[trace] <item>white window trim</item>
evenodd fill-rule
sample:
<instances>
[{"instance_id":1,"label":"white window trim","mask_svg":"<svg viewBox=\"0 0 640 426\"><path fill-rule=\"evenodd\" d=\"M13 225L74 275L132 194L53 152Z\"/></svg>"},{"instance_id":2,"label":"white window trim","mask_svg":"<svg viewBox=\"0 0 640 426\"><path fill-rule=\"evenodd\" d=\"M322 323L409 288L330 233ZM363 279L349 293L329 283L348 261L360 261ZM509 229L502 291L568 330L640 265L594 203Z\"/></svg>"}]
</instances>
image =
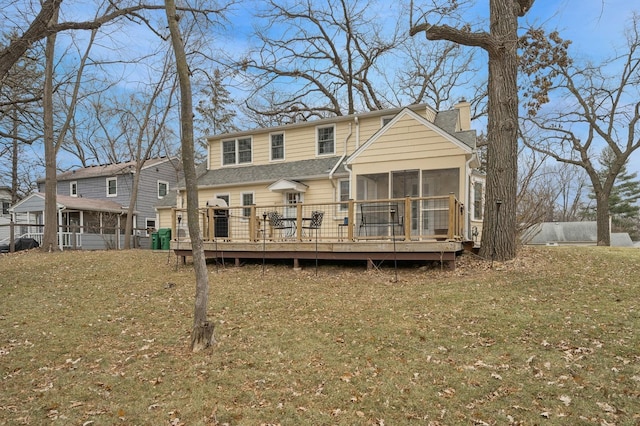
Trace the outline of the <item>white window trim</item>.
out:
<instances>
[{"instance_id":1,"label":"white window trim","mask_svg":"<svg viewBox=\"0 0 640 426\"><path fill-rule=\"evenodd\" d=\"M315 131L316 145L315 143L316 151L316 156L321 157L335 155L336 149L336 124L330 124L328 125L319 125L315 127ZM325 153L319 154L319 140L318 136L319 130L325 128L333 128L333 152L329 153Z\"/></svg>"},{"instance_id":2,"label":"white window trim","mask_svg":"<svg viewBox=\"0 0 640 426\"><path fill-rule=\"evenodd\" d=\"M351 189L350 180L348 179L339 179L338 182L337 189L338 193L337 195L339 203L338 206L338 211L343 212L348 211L348 204L345 206L343 206L344 201L342 201L340 197L341 197L342 193L341 192L341 186L342 182L346 182L349 186L349 192L347 195L347 199L351 199L350 195Z\"/></svg>"},{"instance_id":3,"label":"white window trim","mask_svg":"<svg viewBox=\"0 0 640 426\"><path fill-rule=\"evenodd\" d=\"M156 229L157 219L156 217L152 218L146 217L145 220L145 236L148 237L150 236L150 233L148 232L149 228L148 224L149 220L153 220L154 224L154 225L153 229L155 230Z\"/></svg>"},{"instance_id":4,"label":"white window trim","mask_svg":"<svg viewBox=\"0 0 640 426\"><path fill-rule=\"evenodd\" d=\"M242 219L247 220L249 216L245 216L244 212L245 214L244 208L250 208L250 206L255 205L256 205L255 191L247 191L245 192L241 192L240 195L240 200L242 208L243 208L242 213ZM249 194L253 195L252 196L252 204L246 205L244 203L244 196Z\"/></svg>"},{"instance_id":5,"label":"white window trim","mask_svg":"<svg viewBox=\"0 0 640 426\"><path fill-rule=\"evenodd\" d=\"M71 181L70 184L69 192L71 197L77 197L78 195L78 188L77 181ZM74 186L75 188L75 194L74 191Z\"/></svg>"},{"instance_id":6,"label":"white window trim","mask_svg":"<svg viewBox=\"0 0 640 426\"><path fill-rule=\"evenodd\" d=\"M170 188L169 185L169 181L159 180L157 182L157 195L158 199L163 199L167 194L168 196ZM166 194L163 196L160 195L160 185L162 184L166 185Z\"/></svg>"},{"instance_id":7,"label":"white window trim","mask_svg":"<svg viewBox=\"0 0 640 426\"><path fill-rule=\"evenodd\" d=\"M274 162L285 161L286 157L286 151L285 147L286 145L286 141L285 132L283 131L281 132L274 132L269 134L269 155L270 161ZM283 153L283 154L282 158L274 159L273 160L272 153L273 153L272 138L273 135L282 135L283 143L282 147Z\"/></svg>"},{"instance_id":8,"label":"white window trim","mask_svg":"<svg viewBox=\"0 0 640 426\"><path fill-rule=\"evenodd\" d=\"M113 177L109 177L111 178L106 178L106 197L117 197L117 178ZM114 181L116 182L115 189L116 190L115 194L110 194L109 191L109 183L110 181Z\"/></svg>"},{"instance_id":9,"label":"white window trim","mask_svg":"<svg viewBox=\"0 0 640 426\"><path fill-rule=\"evenodd\" d=\"M472 195L472 202L471 200L472 212L471 217L473 221L483 221L484 219L483 215L484 211L485 203L486 181L478 179L473 179L471 183ZM475 188L476 184L481 184L481 195L480 199L481 203L481 207L480 212L476 212L475 203Z\"/></svg>"},{"instance_id":10,"label":"white window trim","mask_svg":"<svg viewBox=\"0 0 640 426\"><path fill-rule=\"evenodd\" d=\"M253 164L254 151L253 146L253 136L246 137L241 137L233 139L225 139L220 142L220 161L221 167L230 167L240 165L248 165ZM246 162L240 162L239 141L242 139L249 139L251 146L251 157L250 161ZM235 163L224 164L224 142L231 142L232 140L235 144Z\"/></svg>"}]
</instances>

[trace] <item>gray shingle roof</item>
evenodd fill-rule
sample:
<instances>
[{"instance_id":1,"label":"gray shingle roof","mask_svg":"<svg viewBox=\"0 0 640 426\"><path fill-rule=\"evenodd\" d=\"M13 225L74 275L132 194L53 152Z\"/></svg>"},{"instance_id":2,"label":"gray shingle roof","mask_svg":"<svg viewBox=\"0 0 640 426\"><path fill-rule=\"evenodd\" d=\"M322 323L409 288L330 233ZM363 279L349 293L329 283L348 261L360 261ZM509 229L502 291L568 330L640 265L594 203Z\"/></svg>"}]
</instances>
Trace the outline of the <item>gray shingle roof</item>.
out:
<instances>
[{"instance_id":1,"label":"gray shingle roof","mask_svg":"<svg viewBox=\"0 0 640 426\"><path fill-rule=\"evenodd\" d=\"M125 162L91 166L72 170L57 175L57 180L60 181L73 180L93 177L106 176L113 176L131 172L135 169L136 161L128 161L130 162ZM144 169L155 165L170 160L166 157L162 157L145 160Z\"/></svg>"},{"instance_id":2,"label":"gray shingle roof","mask_svg":"<svg viewBox=\"0 0 640 426\"><path fill-rule=\"evenodd\" d=\"M438 112L434 121L434 124L472 148L476 147L476 130L471 130L456 132L456 127L458 119L459 111L454 109L455 110L442 111Z\"/></svg>"},{"instance_id":3,"label":"gray shingle roof","mask_svg":"<svg viewBox=\"0 0 640 426\"><path fill-rule=\"evenodd\" d=\"M209 170L198 177L198 187L204 187L234 185L248 183L272 183L282 178L292 180L301 180L319 178L328 178L331 171L338 163L342 157L332 156L333 157L311 159L292 162L287 162L259 165L232 167L224 167L213 170ZM334 174L338 177L344 176L348 173L339 166ZM184 189L184 181L182 181L179 186Z\"/></svg>"}]
</instances>

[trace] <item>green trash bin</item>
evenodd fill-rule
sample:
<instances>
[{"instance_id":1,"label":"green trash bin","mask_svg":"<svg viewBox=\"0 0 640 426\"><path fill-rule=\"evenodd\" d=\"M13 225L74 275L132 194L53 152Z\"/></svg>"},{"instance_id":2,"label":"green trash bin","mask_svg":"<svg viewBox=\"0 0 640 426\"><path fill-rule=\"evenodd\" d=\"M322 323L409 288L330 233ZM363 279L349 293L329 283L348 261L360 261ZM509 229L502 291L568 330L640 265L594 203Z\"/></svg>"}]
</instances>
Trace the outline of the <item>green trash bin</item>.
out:
<instances>
[{"instance_id":1,"label":"green trash bin","mask_svg":"<svg viewBox=\"0 0 640 426\"><path fill-rule=\"evenodd\" d=\"M151 235L151 249L154 250L159 250L160 248L160 241L158 232L153 232Z\"/></svg>"},{"instance_id":2,"label":"green trash bin","mask_svg":"<svg viewBox=\"0 0 640 426\"><path fill-rule=\"evenodd\" d=\"M170 248L171 234L171 229L169 228L162 228L158 230L159 238L160 249L163 250L169 250Z\"/></svg>"}]
</instances>

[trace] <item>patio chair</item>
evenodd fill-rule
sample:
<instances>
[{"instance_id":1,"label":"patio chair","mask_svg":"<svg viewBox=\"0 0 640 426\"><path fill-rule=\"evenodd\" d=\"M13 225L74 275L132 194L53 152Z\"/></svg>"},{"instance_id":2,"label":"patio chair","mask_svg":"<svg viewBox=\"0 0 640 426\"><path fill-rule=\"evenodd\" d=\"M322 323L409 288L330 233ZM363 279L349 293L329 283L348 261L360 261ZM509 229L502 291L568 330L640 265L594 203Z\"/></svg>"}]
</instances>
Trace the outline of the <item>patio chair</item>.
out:
<instances>
[{"instance_id":1,"label":"patio chair","mask_svg":"<svg viewBox=\"0 0 640 426\"><path fill-rule=\"evenodd\" d=\"M267 214L268 219L271 230L280 230L281 234L280 237L283 238L282 232L286 230L288 231L284 234L288 234L290 230L290 227L286 225L281 214L276 211L269 211ZM271 235L272 239L275 236Z\"/></svg>"},{"instance_id":2,"label":"patio chair","mask_svg":"<svg viewBox=\"0 0 640 426\"><path fill-rule=\"evenodd\" d=\"M324 213L323 211L313 211L308 225L303 226L302 228L305 229L309 230L309 236L311 236L311 230L315 230L316 232L316 238L317 236L317 232L320 227L321 227Z\"/></svg>"}]
</instances>

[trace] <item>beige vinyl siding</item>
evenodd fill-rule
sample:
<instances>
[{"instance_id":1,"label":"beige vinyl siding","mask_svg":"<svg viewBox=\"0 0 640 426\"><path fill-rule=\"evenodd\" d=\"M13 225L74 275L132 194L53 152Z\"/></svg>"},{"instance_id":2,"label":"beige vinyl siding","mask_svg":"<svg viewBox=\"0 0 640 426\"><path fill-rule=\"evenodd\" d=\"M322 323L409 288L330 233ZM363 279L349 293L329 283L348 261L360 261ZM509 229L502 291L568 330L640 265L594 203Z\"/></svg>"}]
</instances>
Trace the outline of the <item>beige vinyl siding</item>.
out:
<instances>
[{"instance_id":1,"label":"beige vinyl siding","mask_svg":"<svg viewBox=\"0 0 640 426\"><path fill-rule=\"evenodd\" d=\"M258 129L253 132L242 132L240 136L231 135L230 137L210 139L210 169L216 169L221 167L221 141L247 137L252 137L253 142L252 149L253 161L251 165L269 164L270 160L270 133L284 133L285 141L285 158L286 162L304 160L317 157L317 127L335 124L334 156L342 156L345 152L345 139L347 143L347 154L353 153L357 147L363 144L382 128L381 117L386 114L382 110L379 115L375 114L371 115L359 116L356 124L355 118L344 121L344 117L339 117L334 120L317 120L302 124L296 124L289 127ZM418 108L413 111L419 115L432 121L434 117L428 116L426 108Z\"/></svg>"},{"instance_id":2,"label":"beige vinyl siding","mask_svg":"<svg viewBox=\"0 0 640 426\"><path fill-rule=\"evenodd\" d=\"M409 161L417 156L421 158L430 159L442 157L464 156L465 152L435 131L426 127L407 116L396 123L355 159L354 164L373 163L386 163L396 161Z\"/></svg>"}]
</instances>

